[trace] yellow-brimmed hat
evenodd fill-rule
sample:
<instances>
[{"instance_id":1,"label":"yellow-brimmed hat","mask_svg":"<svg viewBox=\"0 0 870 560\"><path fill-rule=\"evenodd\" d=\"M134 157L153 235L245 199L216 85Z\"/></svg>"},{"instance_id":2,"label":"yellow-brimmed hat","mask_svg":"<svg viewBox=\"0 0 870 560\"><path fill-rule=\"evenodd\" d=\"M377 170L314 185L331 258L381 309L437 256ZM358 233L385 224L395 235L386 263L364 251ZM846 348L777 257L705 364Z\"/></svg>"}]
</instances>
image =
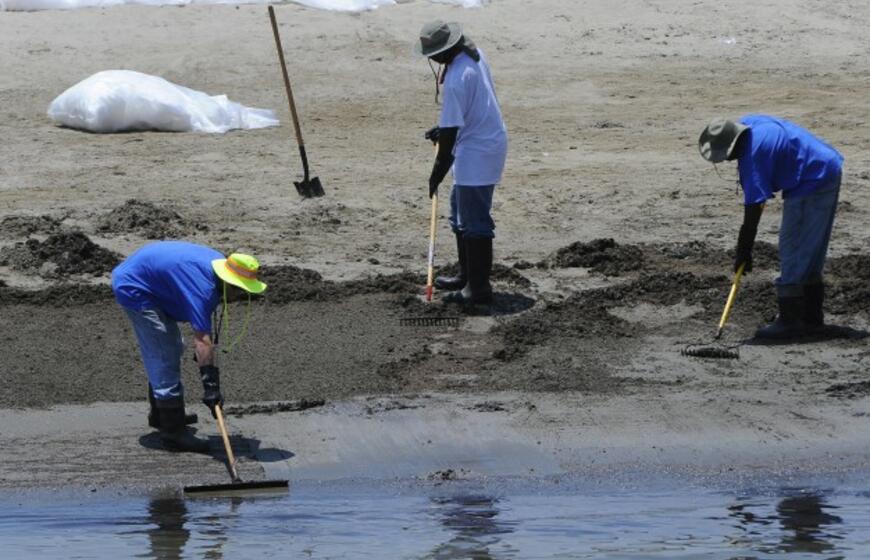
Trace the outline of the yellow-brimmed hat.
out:
<instances>
[{"instance_id":1,"label":"yellow-brimmed hat","mask_svg":"<svg viewBox=\"0 0 870 560\"><path fill-rule=\"evenodd\" d=\"M216 259L212 261L212 266L218 277L229 284L239 287L249 293L258 294L262 292L266 289L267 285L257 279L257 275L259 268L259 264L256 258L250 255L238 253L234 253L225 259Z\"/></svg>"}]
</instances>

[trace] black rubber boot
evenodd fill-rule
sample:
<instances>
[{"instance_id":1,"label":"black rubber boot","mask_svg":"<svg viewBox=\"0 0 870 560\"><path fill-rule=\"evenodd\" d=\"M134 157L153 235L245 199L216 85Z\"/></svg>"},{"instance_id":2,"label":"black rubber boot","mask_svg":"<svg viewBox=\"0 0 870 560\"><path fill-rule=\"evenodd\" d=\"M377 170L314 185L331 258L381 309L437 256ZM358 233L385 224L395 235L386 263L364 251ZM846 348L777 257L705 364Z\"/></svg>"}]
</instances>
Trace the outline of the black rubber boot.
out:
<instances>
[{"instance_id":1,"label":"black rubber boot","mask_svg":"<svg viewBox=\"0 0 870 560\"><path fill-rule=\"evenodd\" d=\"M467 249L469 253L469 275L470 299L472 304L491 304L493 298L490 280L493 258L493 239L488 237L483 239L470 239Z\"/></svg>"},{"instance_id":2,"label":"black rubber boot","mask_svg":"<svg viewBox=\"0 0 870 560\"><path fill-rule=\"evenodd\" d=\"M175 451L207 453L211 450L208 442L193 435L185 426L185 413L183 403L179 400L173 399L168 401L159 401L157 408L160 420L160 434L163 445L168 450Z\"/></svg>"},{"instance_id":3,"label":"black rubber boot","mask_svg":"<svg viewBox=\"0 0 870 560\"><path fill-rule=\"evenodd\" d=\"M803 316L803 320L807 328L812 331L817 331L825 328L823 307L825 296L824 283L816 283L810 284L804 286L804 300L805 306Z\"/></svg>"},{"instance_id":4,"label":"black rubber boot","mask_svg":"<svg viewBox=\"0 0 870 560\"><path fill-rule=\"evenodd\" d=\"M451 277L445 276L439 276L435 278L434 283L435 287L442 290L462 290L465 286L467 282L467 253L465 243L461 233L455 233L457 245L458 263L458 271L456 275Z\"/></svg>"},{"instance_id":5,"label":"black rubber boot","mask_svg":"<svg viewBox=\"0 0 870 560\"><path fill-rule=\"evenodd\" d=\"M148 425L153 428L159 430L160 426L160 417L158 411L157 412L156 400L153 394L152 386L149 383L148 388L148 397L150 408L148 416ZM198 423L198 417L196 413L185 414L185 425L190 425Z\"/></svg>"},{"instance_id":6,"label":"black rubber boot","mask_svg":"<svg viewBox=\"0 0 870 560\"><path fill-rule=\"evenodd\" d=\"M803 320L804 312L804 297L782 297L778 299L779 313L775 321L768 325L757 330L754 337L760 339L779 340L785 340L798 338L806 334L807 330Z\"/></svg>"},{"instance_id":7,"label":"black rubber boot","mask_svg":"<svg viewBox=\"0 0 870 560\"><path fill-rule=\"evenodd\" d=\"M445 302L479 305L484 305L492 303L492 289L489 278L491 273L493 253L492 248L492 237L483 239L466 239L468 281L465 287L460 291L450 293L444 298Z\"/></svg>"}]
</instances>

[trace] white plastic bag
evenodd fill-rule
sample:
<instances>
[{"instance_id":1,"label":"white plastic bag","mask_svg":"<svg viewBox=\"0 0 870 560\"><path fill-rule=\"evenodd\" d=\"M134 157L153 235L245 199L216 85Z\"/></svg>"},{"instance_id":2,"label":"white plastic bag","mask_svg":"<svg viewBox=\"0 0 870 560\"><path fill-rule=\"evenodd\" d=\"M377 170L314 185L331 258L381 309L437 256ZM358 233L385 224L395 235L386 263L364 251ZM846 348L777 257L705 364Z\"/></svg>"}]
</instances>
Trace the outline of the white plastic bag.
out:
<instances>
[{"instance_id":1,"label":"white plastic bag","mask_svg":"<svg viewBox=\"0 0 870 560\"><path fill-rule=\"evenodd\" d=\"M168 5L213 4L230 4L269 3L271 0L0 0L0 11L69 10L90 7L106 7L123 4ZM379 6L395 4L395 0L290 0L294 3L325 10L356 12L375 9Z\"/></svg>"},{"instance_id":2,"label":"white plastic bag","mask_svg":"<svg viewBox=\"0 0 870 560\"><path fill-rule=\"evenodd\" d=\"M48 117L62 126L100 133L141 130L156 130L160 131L222 133L232 129L251 129L277 126L279 122L272 111L246 107L231 101L224 95L214 96L174 84L162 78L128 70L111 70L99 72L71 87L55 99L48 108Z\"/></svg>"}]
</instances>

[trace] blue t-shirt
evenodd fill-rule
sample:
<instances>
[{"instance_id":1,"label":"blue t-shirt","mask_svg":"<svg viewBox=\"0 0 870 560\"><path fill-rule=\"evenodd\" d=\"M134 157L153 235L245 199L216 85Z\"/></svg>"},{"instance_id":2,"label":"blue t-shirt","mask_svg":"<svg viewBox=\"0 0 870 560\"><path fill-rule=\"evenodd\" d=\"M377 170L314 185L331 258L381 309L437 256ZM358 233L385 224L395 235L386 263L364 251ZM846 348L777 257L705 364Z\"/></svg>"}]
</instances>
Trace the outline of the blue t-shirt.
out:
<instances>
[{"instance_id":1,"label":"blue t-shirt","mask_svg":"<svg viewBox=\"0 0 870 560\"><path fill-rule=\"evenodd\" d=\"M148 244L131 255L112 271L112 288L117 302L123 307L135 310L159 309L178 322L188 322L198 332L211 333L212 324L211 315L220 301L219 282L211 264L212 260L224 258L222 254L211 248L181 241L162 241Z\"/></svg>"},{"instance_id":2,"label":"blue t-shirt","mask_svg":"<svg viewBox=\"0 0 870 560\"><path fill-rule=\"evenodd\" d=\"M751 127L746 132L745 148L738 160L738 171L746 205L761 203L774 197L774 193L781 190L783 198L788 198L805 196L833 182L840 176L844 158L838 151L806 130L786 120L764 115L745 115L740 122Z\"/></svg>"}]
</instances>

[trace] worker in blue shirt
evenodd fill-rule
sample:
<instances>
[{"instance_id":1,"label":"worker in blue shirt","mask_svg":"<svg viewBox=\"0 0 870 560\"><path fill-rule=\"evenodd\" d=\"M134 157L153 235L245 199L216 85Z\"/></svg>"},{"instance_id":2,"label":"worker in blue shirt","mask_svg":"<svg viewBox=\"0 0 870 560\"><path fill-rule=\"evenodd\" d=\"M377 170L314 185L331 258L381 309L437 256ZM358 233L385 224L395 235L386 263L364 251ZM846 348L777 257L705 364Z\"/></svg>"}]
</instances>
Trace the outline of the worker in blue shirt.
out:
<instances>
[{"instance_id":1,"label":"worker in blue shirt","mask_svg":"<svg viewBox=\"0 0 870 560\"><path fill-rule=\"evenodd\" d=\"M783 201L783 211L779 237L780 276L776 279L779 313L774 322L758 330L754 336L763 339L792 339L824 328L823 304L824 300L823 270L837 206L842 174L843 156L827 143L795 124L783 119L765 115L749 114L736 121L719 118L713 119L702 132L699 141L699 149L703 158L715 164L728 160L737 160L739 178L744 194L744 219L739 233L734 267L735 271L743 264L747 273L752 267L752 251L758 226L765 202L781 190Z\"/></svg>"},{"instance_id":2,"label":"worker in blue shirt","mask_svg":"<svg viewBox=\"0 0 870 560\"><path fill-rule=\"evenodd\" d=\"M453 170L453 185L450 196L450 224L456 238L459 263L459 273L453 277L437 277L434 283L436 287L453 291L445 297L445 301L466 304L488 304L492 302L492 289L489 281L493 257L494 222L491 215L493 195L496 184L501 180L505 164L508 144L507 134L486 57L463 32L459 24L435 20L423 26L415 47L418 53L441 66L441 71L436 76L436 89L443 85L443 101L438 125L426 132L425 137L439 146L429 181L429 194L431 199L448 172Z\"/></svg>"},{"instance_id":3,"label":"worker in blue shirt","mask_svg":"<svg viewBox=\"0 0 870 560\"><path fill-rule=\"evenodd\" d=\"M219 370L216 364L212 316L219 303L223 302L223 313L227 312L227 303L240 299L246 294L260 294L267 286L256 278L260 264L250 255L235 253L226 258L218 251L204 246L178 241L162 241L145 245L116 267L112 273L112 289L117 302L123 307L133 326L149 381L149 425L158 429L165 448L179 451L207 452L209 448L207 441L197 438L186 428L186 424L195 422L195 417L185 415L184 398L180 369L184 343L177 322L188 322L194 331L194 352L203 386L203 401L215 415L215 405L222 405Z\"/></svg>"}]
</instances>

